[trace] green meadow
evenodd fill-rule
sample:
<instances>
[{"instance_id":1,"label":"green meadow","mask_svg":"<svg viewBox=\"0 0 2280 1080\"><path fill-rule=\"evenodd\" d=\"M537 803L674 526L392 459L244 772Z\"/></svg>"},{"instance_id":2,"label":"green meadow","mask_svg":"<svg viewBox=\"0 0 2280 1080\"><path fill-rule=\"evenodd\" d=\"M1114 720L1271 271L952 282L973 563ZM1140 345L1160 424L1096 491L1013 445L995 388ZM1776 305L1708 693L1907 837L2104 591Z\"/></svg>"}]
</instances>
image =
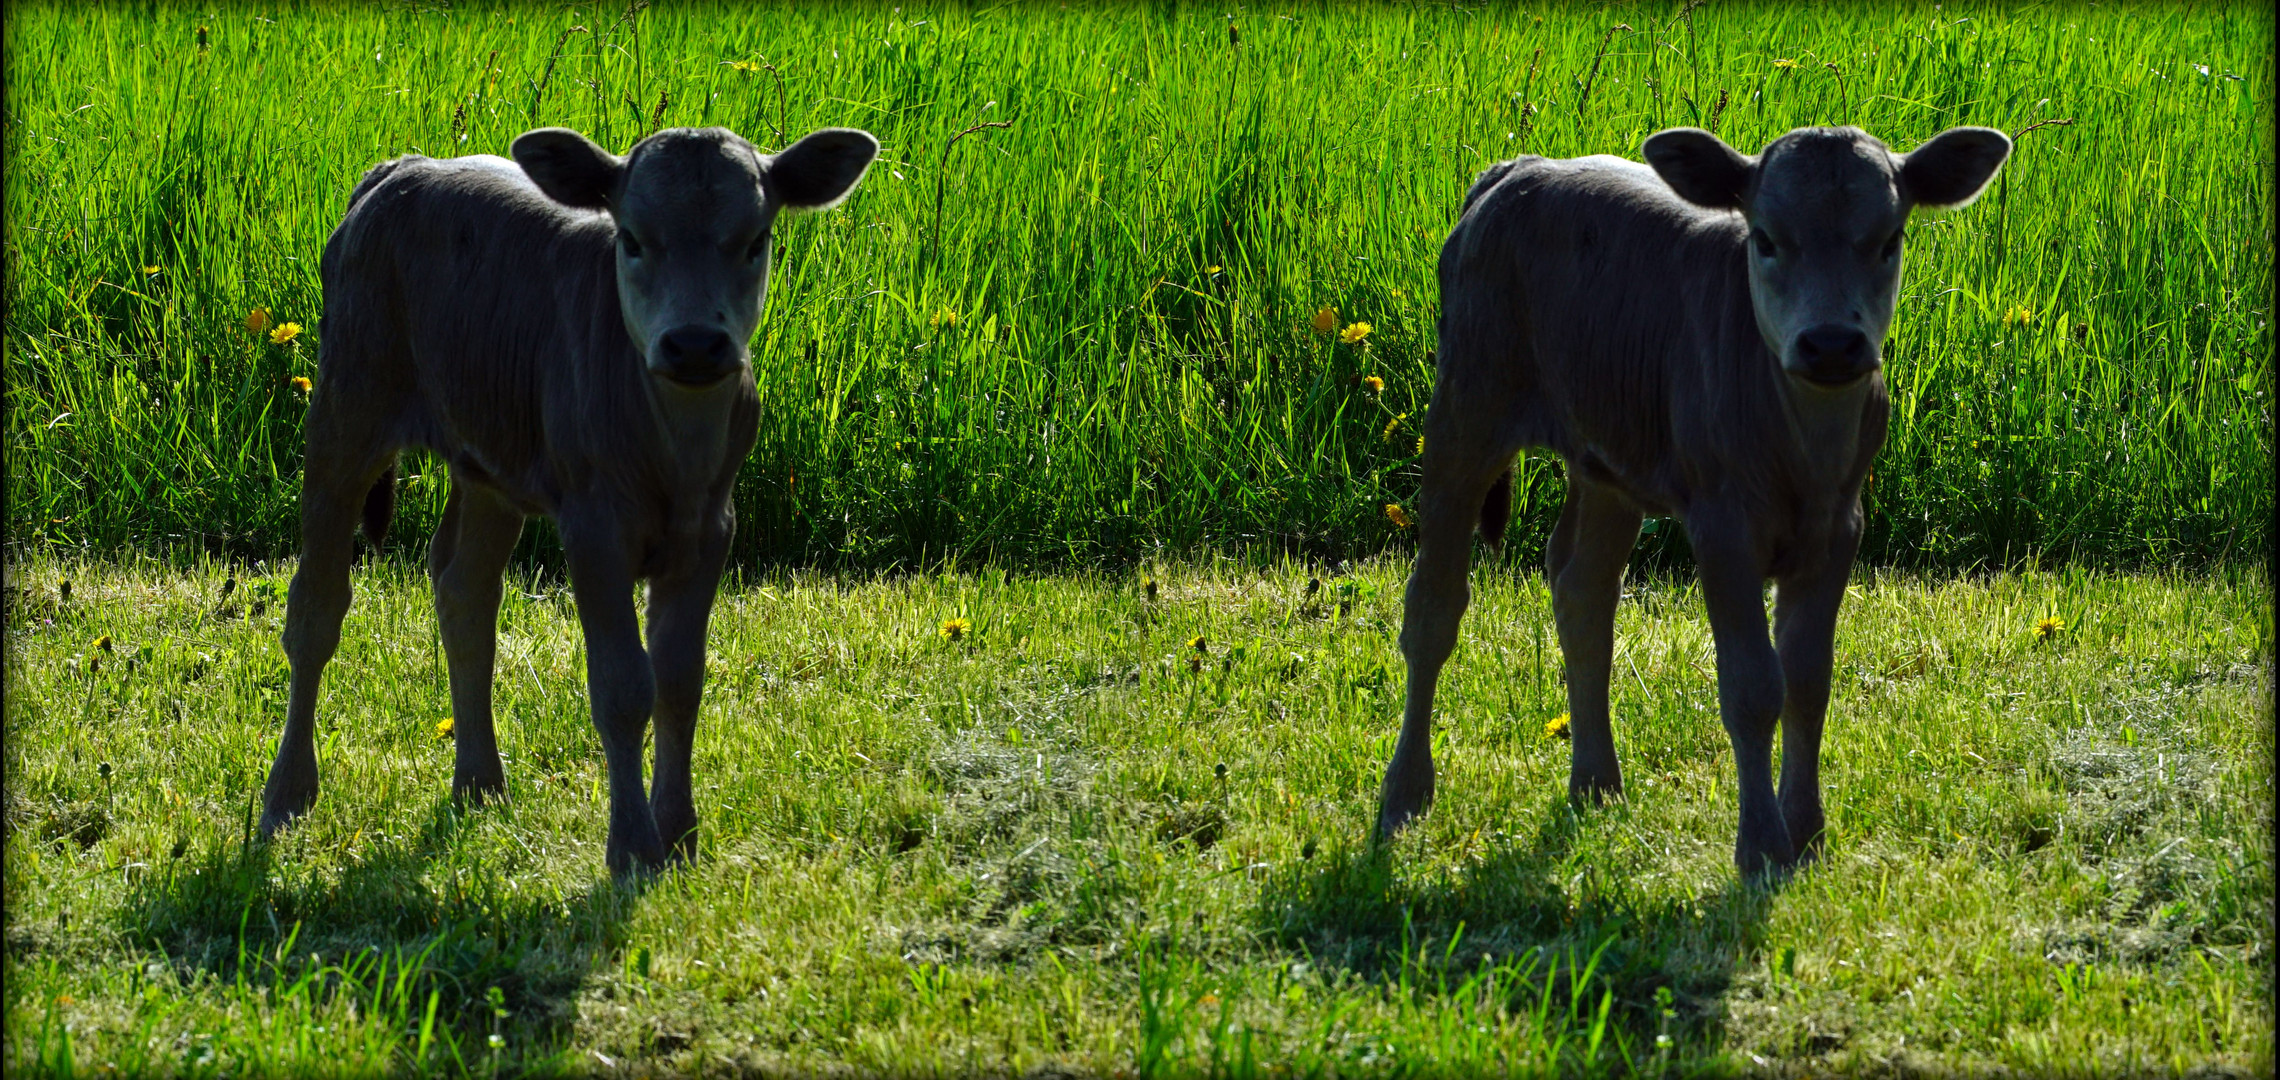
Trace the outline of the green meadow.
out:
<instances>
[{"instance_id":1,"label":"green meadow","mask_svg":"<svg viewBox=\"0 0 2280 1080\"><path fill-rule=\"evenodd\" d=\"M1864 572L1841 624L1825 778L1832 834L1825 861L1783 884L1746 886L1731 868L1736 799L1699 594L1687 583L1644 578L1620 607L1614 702L1628 801L1586 813L1566 805L1567 744L1545 732L1564 700L1540 576L1488 570L1441 690L1439 804L1390 847L1366 842L1401 700L1398 557L1330 576L1296 563L1217 559L1120 574L772 574L736 582L716 613L696 768L704 854L650 883L613 887L601 862L607 803L573 606L560 579L517 577L502 616L497 708L511 802L462 814L449 801L448 691L422 572L390 562L364 570L319 723L325 790L311 816L266 848L247 837L283 707L280 577L243 578L222 598L229 570L110 559L21 563L9 649L6 1036L11 1073L218 1076L440 1074L1181 1076L1786 1075L2268 1076L2272 1061L2272 611L2265 577L2041 573L1971 581Z\"/></svg>"},{"instance_id":2,"label":"green meadow","mask_svg":"<svg viewBox=\"0 0 2280 1080\"><path fill-rule=\"evenodd\" d=\"M11 1075L1770 1076L2266 1076L2273 1070L2273 12L2251 5L774 5L317 4L12 5L5 21L5 948L0 1062ZM1841 620L1825 773L1829 852L1793 878L1745 884L1730 864L1736 801L1707 625L1677 528L1651 521L1618 616L1614 708L1628 795L1591 811L1567 805L1561 661L1537 562L1564 484L1557 460L1522 461L1508 552L1478 561L1473 607L1439 693L1440 802L1396 842L1367 842L1404 685L1397 644L1420 420L1431 390L1438 247L1474 174L1512 154L1629 154L1662 126L1707 126L1744 151L1806 123L1856 123L1903 150L1956 123L2011 131L2018 151L1977 204L1915 219L1887 369L1895 420L1866 496L1870 534ZM283 604L295 546L303 406L322 334L317 255L361 172L392 155L498 153L529 127L567 125L620 152L657 127L712 123L776 149L818 125L864 126L885 152L846 205L786 222L754 355L765 415L737 491L738 548L714 618L696 770L701 855L664 875L613 885L602 865L606 794L574 607L547 529L527 531L502 611L496 703L511 799L473 812L449 801L448 691L420 556L450 483L440 462L407 458L392 537L365 559L319 717L324 790L313 814L269 845L250 829L284 709Z\"/></svg>"}]
</instances>

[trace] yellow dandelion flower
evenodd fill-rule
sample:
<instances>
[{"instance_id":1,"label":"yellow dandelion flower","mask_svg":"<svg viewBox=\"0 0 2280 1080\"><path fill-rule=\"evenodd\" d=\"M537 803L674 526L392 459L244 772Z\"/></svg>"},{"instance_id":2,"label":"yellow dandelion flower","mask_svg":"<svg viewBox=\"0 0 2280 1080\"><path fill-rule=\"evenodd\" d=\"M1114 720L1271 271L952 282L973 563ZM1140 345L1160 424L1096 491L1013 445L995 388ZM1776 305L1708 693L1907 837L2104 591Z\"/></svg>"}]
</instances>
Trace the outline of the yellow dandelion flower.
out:
<instances>
[{"instance_id":1,"label":"yellow dandelion flower","mask_svg":"<svg viewBox=\"0 0 2280 1080\"><path fill-rule=\"evenodd\" d=\"M1371 394L1381 394L1385 385L1382 378L1373 375L1364 378L1362 384Z\"/></svg>"},{"instance_id":2,"label":"yellow dandelion flower","mask_svg":"<svg viewBox=\"0 0 2280 1080\"><path fill-rule=\"evenodd\" d=\"M1310 326L1315 332L1326 334L1333 332L1336 328L1339 315L1334 307L1324 306L1316 311L1310 321Z\"/></svg>"},{"instance_id":3,"label":"yellow dandelion flower","mask_svg":"<svg viewBox=\"0 0 2280 1080\"><path fill-rule=\"evenodd\" d=\"M1188 647L1200 653L1209 651L1206 636L1199 634L1190 639L1187 643Z\"/></svg>"},{"instance_id":4,"label":"yellow dandelion flower","mask_svg":"<svg viewBox=\"0 0 2280 1080\"><path fill-rule=\"evenodd\" d=\"M291 343L298 337L302 330L300 324L288 321L278 325L270 331L268 337L272 344L283 345Z\"/></svg>"},{"instance_id":5,"label":"yellow dandelion flower","mask_svg":"<svg viewBox=\"0 0 2280 1080\"><path fill-rule=\"evenodd\" d=\"M454 736L454 718L447 716L435 724L435 732L438 738Z\"/></svg>"},{"instance_id":6,"label":"yellow dandelion flower","mask_svg":"<svg viewBox=\"0 0 2280 1080\"><path fill-rule=\"evenodd\" d=\"M156 265L145 265L141 267L142 273L146 276L155 276L161 271L161 267Z\"/></svg>"},{"instance_id":7,"label":"yellow dandelion flower","mask_svg":"<svg viewBox=\"0 0 2280 1080\"><path fill-rule=\"evenodd\" d=\"M2027 307L2014 305L2006 312L2003 319L2005 327L2030 323L2034 316L2033 311Z\"/></svg>"},{"instance_id":8,"label":"yellow dandelion flower","mask_svg":"<svg viewBox=\"0 0 2280 1080\"><path fill-rule=\"evenodd\" d=\"M1403 529L1411 528L1413 523L1402 507L1396 503L1386 503L1384 507L1384 512L1387 518L1397 527Z\"/></svg>"},{"instance_id":9,"label":"yellow dandelion flower","mask_svg":"<svg viewBox=\"0 0 2280 1080\"><path fill-rule=\"evenodd\" d=\"M1221 265L1214 264L1206 267L1204 272L1208 275L1217 275L1221 273L1223 269Z\"/></svg>"},{"instance_id":10,"label":"yellow dandelion flower","mask_svg":"<svg viewBox=\"0 0 2280 1080\"><path fill-rule=\"evenodd\" d=\"M1424 451L1425 445L1425 441L1424 437L1420 436L1415 440L1414 454L1421 456Z\"/></svg>"},{"instance_id":11,"label":"yellow dandelion flower","mask_svg":"<svg viewBox=\"0 0 2280 1080\"><path fill-rule=\"evenodd\" d=\"M969 619L962 617L953 617L942 621L939 626L938 631L939 636L945 640L954 642L962 639L972 628L972 624Z\"/></svg>"},{"instance_id":12,"label":"yellow dandelion flower","mask_svg":"<svg viewBox=\"0 0 2280 1080\"><path fill-rule=\"evenodd\" d=\"M250 332L257 334L265 333L271 325L271 317L268 309L261 307L255 307L250 310L246 318L245 325Z\"/></svg>"},{"instance_id":13,"label":"yellow dandelion flower","mask_svg":"<svg viewBox=\"0 0 2280 1080\"><path fill-rule=\"evenodd\" d=\"M93 644L94 648L104 652L113 652L113 638L109 635L102 635L95 640Z\"/></svg>"},{"instance_id":14,"label":"yellow dandelion flower","mask_svg":"<svg viewBox=\"0 0 2280 1080\"><path fill-rule=\"evenodd\" d=\"M1544 732L1547 737L1566 739L1570 737L1570 714L1563 712L1544 723Z\"/></svg>"},{"instance_id":15,"label":"yellow dandelion flower","mask_svg":"<svg viewBox=\"0 0 2280 1080\"><path fill-rule=\"evenodd\" d=\"M1381 437L1389 439L1393 437L1406 417L1408 413L1401 413L1389 420L1383 430Z\"/></svg>"},{"instance_id":16,"label":"yellow dandelion flower","mask_svg":"<svg viewBox=\"0 0 2280 1080\"><path fill-rule=\"evenodd\" d=\"M955 327L958 320L958 313L946 307L937 310L930 319L929 326L934 327L946 325Z\"/></svg>"},{"instance_id":17,"label":"yellow dandelion flower","mask_svg":"<svg viewBox=\"0 0 2280 1080\"><path fill-rule=\"evenodd\" d=\"M2054 616L2043 618L2036 622L2032 631L2037 641L2044 641L2063 633L2066 628L2064 620Z\"/></svg>"},{"instance_id":18,"label":"yellow dandelion flower","mask_svg":"<svg viewBox=\"0 0 2280 1080\"><path fill-rule=\"evenodd\" d=\"M302 376L295 376L290 381L290 385L296 390L302 393L309 393L312 388L312 380Z\"/></svg>"},{"instance_id":19,"label":"yellow dandelion flower","mask_svg":"<svg viewBox=\"0 0 2280 1080\"><path fill-rule=\"evenodd\" d=\"M1778 69L1793 69L1796 65L1796 60L1788 58L1780 58L1773 61L1773 66Z\"/></svg>"},{"instance_id":20,"label":"yellow dandelion flower","mask_svg":"<svg viewBox=\"0 0 2280 1080\"><path fill-rule=\"evenodd\" d=\"M1363 342L1373 329L1371 323L1358 321L1348 325L1340 334L1340 340L1347 344L1358 344Z\"/></svg>"}]
</instances>

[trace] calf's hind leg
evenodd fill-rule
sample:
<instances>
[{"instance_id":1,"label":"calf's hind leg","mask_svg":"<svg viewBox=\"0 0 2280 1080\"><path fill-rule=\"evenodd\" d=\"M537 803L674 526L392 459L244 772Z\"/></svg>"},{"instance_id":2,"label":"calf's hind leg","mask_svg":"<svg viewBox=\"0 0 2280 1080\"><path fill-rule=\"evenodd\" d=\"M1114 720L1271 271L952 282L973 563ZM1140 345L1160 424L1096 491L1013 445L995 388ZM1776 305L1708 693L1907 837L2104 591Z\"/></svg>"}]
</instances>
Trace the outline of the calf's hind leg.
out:
<instances>
[{"instance_id":1,"label":"calf's hind leg","mask_svg":"<svg viewBox=\"0 0 2280 1080\"><path fill-rule=\"evenodd\" d=\"M302 539L300 559L289 588L282 642L291 670L286 720L264 792L260 831L267 838L313 806L319 792L319 769L314 746L314 719L323 669L337 650L342 622L351 602L350 569L354 553L353 533L367 497L395 457L356 418L334 404L336 397L321 383L312 400L306 427L308 442L300 502Z\"/></svg>"},{"instance_id":2,"label":"calf's hind leg","mask_svg":"<svg viewBox=\"0 0 2280 1080\"><path fill-rule=\"evenodd\" d=\"M1620 597L1622 576L1642 522L1642 514L1616 491L1579 479L1572 467L1568 494L1547 551L1547 573L1557 634L1562 651L1570 721L1571 749L1570 798L1594 802L1621 792L1621 772L1612 735L1609 697L1614 613Z\"/></svg>"},{"instance_id":3,"label":"calf's hind leg","mask_svg":"<svg viewBox=\"0 0 2280 1080\"><path fill-rule=\"evenodd\" d=\"M1433 424L1445 412L1439 393L1429 414L1425 458L1419 502L1418 555L1406 589L1400 642L1407 666L1406 697L1401 731L1383 783L1377 835L1388 838L1431 805L1435 783L1431 749L1431 709L1439 673L1454 647L1461 619L1469 603L1469 570L1474 528L1491 485L1510 461L1511 453L1478 448L1467 450L1465 440L1453 431Z\"/></svg>"},{"instance_id":4,"label":"calf's hind leg","mask_svg":"<svg viewBox=\"0 0 2280 1080\"><path fill-rule=\"evenodd\" d=\"M478 803L505 794L505 782L497 748L492 703L498 613L502 596L502 574L525 522L522 513L480 486L455 481L444 515L431 542L428 560L437 618L449 674L455 748L453 796Z\"/></svg>"}]
</instances>

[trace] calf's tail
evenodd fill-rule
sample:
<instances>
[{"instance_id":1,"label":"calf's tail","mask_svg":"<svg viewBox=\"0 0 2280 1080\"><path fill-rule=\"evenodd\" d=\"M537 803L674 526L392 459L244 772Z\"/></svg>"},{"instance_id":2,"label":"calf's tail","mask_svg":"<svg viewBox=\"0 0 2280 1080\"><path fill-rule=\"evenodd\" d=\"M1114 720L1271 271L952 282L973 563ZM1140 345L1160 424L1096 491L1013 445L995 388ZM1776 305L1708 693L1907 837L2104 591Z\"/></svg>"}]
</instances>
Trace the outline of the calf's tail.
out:
<instances>
[{"instance_id":1,"label":"calf's tail","mask_svg":"<svg viewBox=\"0 0 2280 1080\"><path fill-rule=\"evenodd\" d=\"M363 507L362 526L368 541L376 546L384 540L391 523L395 506L395 493L396 463L391 461L367 494Z\"/></svg>"},{"instance_id":2,"label":"calf's tail","mask_svg":"<svg viewBox=\"0 0 2280 1080\"><path fill-rule=\"evenodd\" d=\"M1514 472L1508 467L1497 479L1487 493L1481 510L1480 530L1483 537L1491 547L1501 547L1510 518Z\"/></svg>"}]
</instances>

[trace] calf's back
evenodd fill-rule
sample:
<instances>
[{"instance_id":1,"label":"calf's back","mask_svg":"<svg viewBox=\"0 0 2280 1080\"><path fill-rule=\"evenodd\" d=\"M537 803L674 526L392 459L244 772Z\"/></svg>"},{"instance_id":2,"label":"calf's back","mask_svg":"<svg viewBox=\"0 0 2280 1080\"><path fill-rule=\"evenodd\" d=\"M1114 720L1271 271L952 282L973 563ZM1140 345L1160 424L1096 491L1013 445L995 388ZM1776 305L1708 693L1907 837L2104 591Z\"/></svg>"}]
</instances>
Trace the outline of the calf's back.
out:
<instances>
[{"instance_id":1,"label":"calf's back","mask_svg":"<svg viewBox=\"0 0 2280 1080\"><path fill-rule=\"evenodd\" d=\"M328 302L320 377L333 388L382 406L392 443L425 446L534 513L552 510L564 486L599 460L638 458L638 447L610 445L641 430L638 425L605 422L608 414L642 400L640 361L619 317L609 217L601 211L573 209L550 199L509 159L486 155L443 160L412 156L377 166L358 187L347 214L326 245L322 267Z\"/></svg>"},{"instance_id":2,"label":"calf's back","mask_svg":"<svg viewBox=\"0 0 2280 1080\"><path fill-rule=\"evenodd\" d=\"M1802 502L1821 504L1795 467L1811 449L1797 444L1782 414L1778 362L1764 346L1752 313L1745 256L1748 225L1740 212L1703 209L1680 198L1646 165L1609 156L1559 160L1526 156L1490 167L1476 183L1441 255L1442 317L1439 378L1455 399L1493 402L1496 428L1480 436L1498 445L1549 447L1589 480L1616 487L1648 513L1679 514L1706 488L1745 487L1770 512L1803 510ZM1862 429L1862 446L1841 448L1865 463L1882 437L1880 388L1871 407L1880 421Z\"/></svg>"}]
</instances>

